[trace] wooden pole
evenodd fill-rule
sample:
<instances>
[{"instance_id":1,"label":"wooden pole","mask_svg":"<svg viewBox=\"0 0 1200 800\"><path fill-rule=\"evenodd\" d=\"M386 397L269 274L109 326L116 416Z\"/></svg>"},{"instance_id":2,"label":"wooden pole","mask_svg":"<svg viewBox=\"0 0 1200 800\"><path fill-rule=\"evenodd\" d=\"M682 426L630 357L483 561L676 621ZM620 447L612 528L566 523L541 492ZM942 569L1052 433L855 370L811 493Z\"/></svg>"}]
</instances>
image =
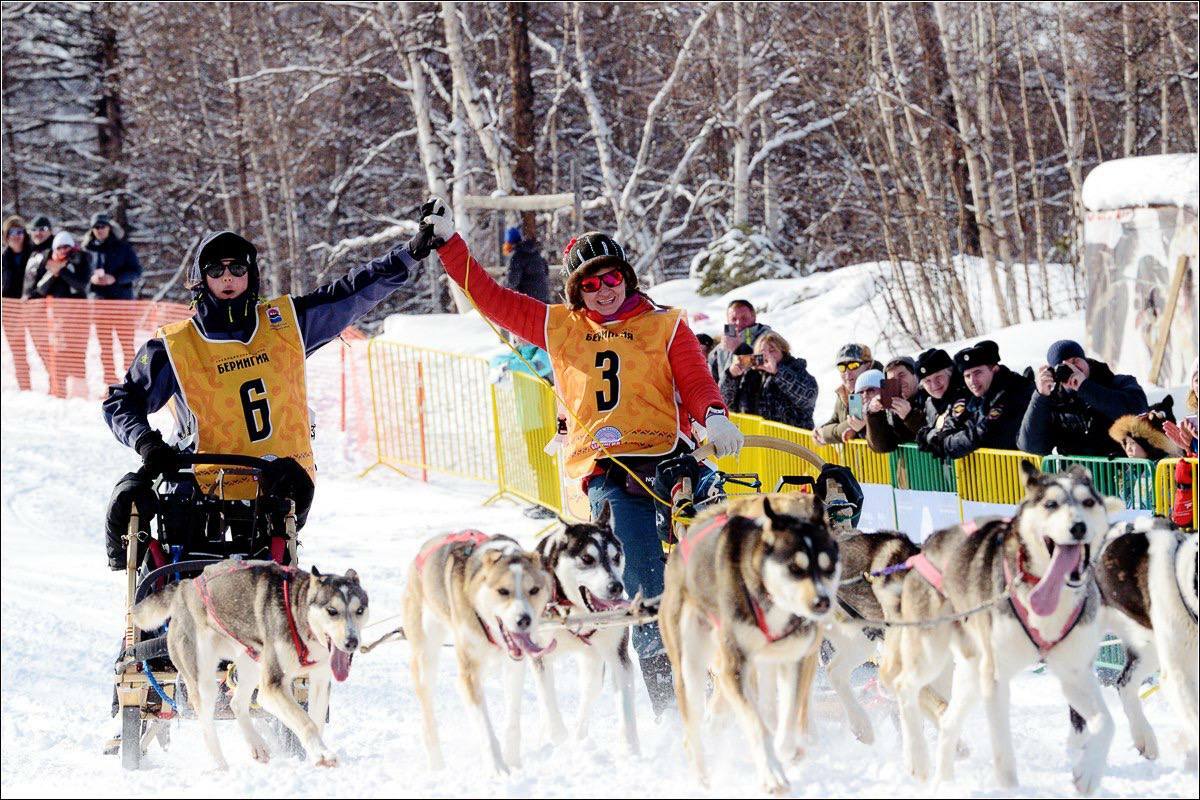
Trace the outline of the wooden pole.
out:
<instances>
[{"instance_id":1,"label":"wooden pole","mask_svg":"<svg viewBox=\"0 0 1200 800\"><path fill-rule=\"evenodd\" d=\"M1188 255L1180 254L1178 258L1167 300L1159 326L1158 336L1154 348L1149 376L1150 382L1157 385L1160 372L1170 334L1170 330L1182 285L1187 269Z\"/></svg>"}]
</instances>

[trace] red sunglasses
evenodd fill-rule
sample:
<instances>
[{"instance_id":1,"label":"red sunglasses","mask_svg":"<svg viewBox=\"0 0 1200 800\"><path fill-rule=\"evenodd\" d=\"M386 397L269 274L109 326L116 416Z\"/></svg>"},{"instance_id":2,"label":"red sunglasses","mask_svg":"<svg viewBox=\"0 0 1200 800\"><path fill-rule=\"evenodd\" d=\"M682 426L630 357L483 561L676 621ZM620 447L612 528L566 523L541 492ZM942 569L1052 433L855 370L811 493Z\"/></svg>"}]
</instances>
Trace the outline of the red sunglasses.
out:
<instances>
[{"instance_id":1,"label":"red sunglasses","mask_svg":"<svg viewBox=\"0 0 1200 800\"><path fill-rule=\"evenodd\" d=\"M588 276L580 280L580 287L583 293L591 294L600 290L602 284L611 287L615 287L621 285L624 281L624 277L620 270L615 270L601 275Z\"/></svg>"}]
</instances>

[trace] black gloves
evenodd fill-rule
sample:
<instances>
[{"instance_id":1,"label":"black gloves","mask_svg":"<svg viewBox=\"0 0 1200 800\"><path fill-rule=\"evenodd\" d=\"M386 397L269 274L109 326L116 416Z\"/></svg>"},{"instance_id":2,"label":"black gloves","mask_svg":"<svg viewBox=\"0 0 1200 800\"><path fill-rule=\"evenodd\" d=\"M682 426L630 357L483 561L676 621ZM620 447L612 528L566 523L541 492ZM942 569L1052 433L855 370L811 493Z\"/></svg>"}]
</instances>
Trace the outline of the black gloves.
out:
<instances>
[{"instance_id":1,"label":"black gloves","mask_svg":"<svg viewBox=\"0 0 1200 800\"><path fill-rule=\"evenodd\" d=\"M125 474L115 487L106 515L106 552L109 569L120 572L126 568L126 546L125 537L129 532L131 513L135 506L139 514L139 531L144 533L150 531L150 521L158 512L158 499L147 477L138 472ZM138 563L140 563L146 547L144 542L139 544Z\"/></svg>"},{"instance_id":2,"label":"black gloves","mask_svg":"<svg viewBox=\"0 0 1200 800\"><path fill-rule=\"evenodd\" d=\"M142 459L143 463L142 472L147 478L153 479L161 475L166 471L176 465L176 459L179 452L166 444L157 432L152 431L140 437L134 449Z\"/></svg>"},{"instance_id":3,"label":"black gloves","mask_svg":"<svg viewBox=\"0 0 1200 800\"><path fill-rule=\"evenodd\" d=\"M435 235L433 223L420 222L418 232L407 244L408 252L414 260L420 261L428 257L433 250L443 245L446 241ZM437 201L431 198L420 206L417 213L417 219L421 221L434 212Z\"/></svg>"}]
</instances>

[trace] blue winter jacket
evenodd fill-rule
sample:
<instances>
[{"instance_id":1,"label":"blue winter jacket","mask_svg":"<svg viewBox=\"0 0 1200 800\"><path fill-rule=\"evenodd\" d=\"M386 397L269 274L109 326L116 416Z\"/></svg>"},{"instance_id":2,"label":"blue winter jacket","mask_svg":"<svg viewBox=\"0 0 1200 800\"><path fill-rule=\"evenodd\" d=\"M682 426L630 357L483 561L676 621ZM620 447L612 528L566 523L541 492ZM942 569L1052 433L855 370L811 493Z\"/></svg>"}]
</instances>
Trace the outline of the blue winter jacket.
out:
<instances>
[{"instance_id":1,"label":"blue winter jacket","mask_svg":"<svg viewBox=\"0 0 1200 800\"><path fill-rule=\"evenodd\" d=\"M416 263L403 245L353 270L343 278L293 300L306 353L310 354L337 337L343 330L360 319L406 281ZM181 389L167 355L164 341L157 337L151 339L140 349L122 383L111 387L103 406L105 420L119 441L137 451L147 437L158 437L146 418L166 405L171 396L176 398L176 407L185 418L176 420L184 428L194 428L194 423L188 416ZM255 328L254 298L244 296L231 302L241 306L232 314L228 302L220 302L204 291L197 305L195 321L208 338L249 341ZM202 244L196 257L205 250Z\"/></svg>"}]
</instances>

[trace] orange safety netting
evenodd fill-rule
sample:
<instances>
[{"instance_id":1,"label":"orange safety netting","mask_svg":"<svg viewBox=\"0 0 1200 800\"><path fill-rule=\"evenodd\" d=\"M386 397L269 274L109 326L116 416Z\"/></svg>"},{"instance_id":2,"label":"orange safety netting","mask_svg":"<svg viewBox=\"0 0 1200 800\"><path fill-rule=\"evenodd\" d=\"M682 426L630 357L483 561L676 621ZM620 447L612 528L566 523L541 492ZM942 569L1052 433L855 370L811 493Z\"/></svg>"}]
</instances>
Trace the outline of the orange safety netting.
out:
<instances>
[{"instance_id":1,"label":"orange safety netting","mask_svg":"<svg viewBox=\"0 0 1200 800\"><path fill-rule=\"evenodd\" d=\"M4 343L2 375L4 387L39 392L62 398L73 397L97 400L105 396L109 386L122 380L138 350L163 325L190 317L194 311L187 305L171 302L49 298L31 300L4 298L0 307ZM342 331L342 342L333 342L322 355L313 357L308 363L310 403L338 415L337 427L352 434L348 447L357 453L369 453L369 380L367 376L365 336L354 327Z\"/></svg>"},{"instance_id":2,"label":"orange safety netting","mask_svg":"<svg viewBox=\"0 0 1200 800\"><path fill-rule=\"evenodd\" d=\"M104 395L108 386L122 379L137 351L162 325L190 317L191 309L183 304L137 300L66 299L49 297L35 300L3 299L0 309L4 342L12 360L5 359L5 376L14 378L18 389L41 391L57 397L80 397L98 399Z\"/></svg>"}]
</instances>

